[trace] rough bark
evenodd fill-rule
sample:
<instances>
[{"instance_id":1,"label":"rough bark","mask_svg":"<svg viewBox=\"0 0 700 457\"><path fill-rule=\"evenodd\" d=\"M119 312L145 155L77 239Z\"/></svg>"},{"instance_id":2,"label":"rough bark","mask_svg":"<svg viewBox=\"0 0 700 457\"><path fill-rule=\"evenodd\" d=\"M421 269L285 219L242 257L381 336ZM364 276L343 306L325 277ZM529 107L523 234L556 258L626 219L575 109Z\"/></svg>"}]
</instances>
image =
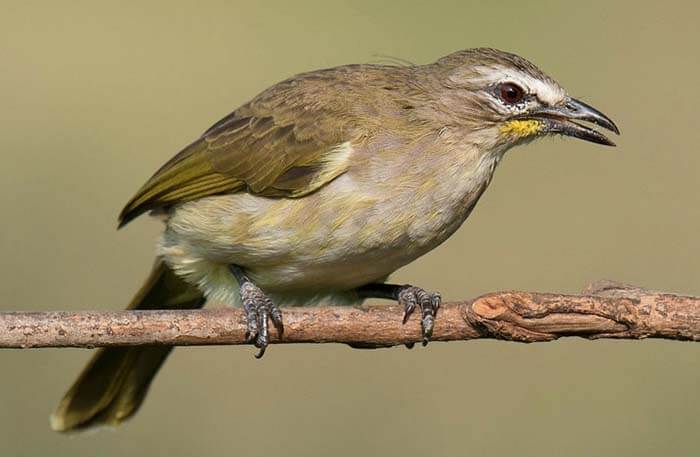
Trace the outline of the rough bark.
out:
<instances>
[{"instance_id":1,"label":"rough bark","mask_svg":"<svg viewBox=\"0 0 700 457\"><path fill-rule=\"evenodd\" d=\"M450 341L489 338L523 342L552 341L564 336L575 336L591 339L602 338L700 340L700 298L653 291L610 282L599 282L590 286L580 295L569 295L512 291L486 294L473 300L447 303L439 309L432 341ZM241 309L223 309L202 310L90 312L0 312L0 348L77 347L88 348L106 346L167 345L216 345L245 343L245 319ZM345 343L357 347L384 347L421 341L419 313L415 313L406 325L401 324L403 310L395 304L363 307L315 307L282 309L285 328L282 338L271 328L271 343Z\"/></svg>"}]
</instances>

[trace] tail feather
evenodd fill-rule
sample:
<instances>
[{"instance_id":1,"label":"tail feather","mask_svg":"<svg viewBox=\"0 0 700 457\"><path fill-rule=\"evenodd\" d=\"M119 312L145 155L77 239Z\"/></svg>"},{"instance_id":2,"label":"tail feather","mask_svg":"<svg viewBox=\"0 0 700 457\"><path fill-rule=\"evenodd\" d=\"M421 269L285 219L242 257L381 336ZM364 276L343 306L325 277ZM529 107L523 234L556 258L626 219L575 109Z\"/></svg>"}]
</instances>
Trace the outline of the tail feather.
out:
<instances>
[{"instance_id":1,"label":"tail feather","mask_svg":"<svg viewBox=\"0 0 700 457\"><path fill-rule=\"evenodd\" d=\"M50 419L51 428L56 431L65 432L78 430L102 425L113 426L117 425L134 414L142 403L153 379L172 349L167 346L147 346L145 347L120 347L99 349L85 368L77 380L64 396ZM149 277L132 301L127 309L190 309L202 307L205 301L200 291L176 276L160 259L155 265Z\"/></svg>"}]
</instances>

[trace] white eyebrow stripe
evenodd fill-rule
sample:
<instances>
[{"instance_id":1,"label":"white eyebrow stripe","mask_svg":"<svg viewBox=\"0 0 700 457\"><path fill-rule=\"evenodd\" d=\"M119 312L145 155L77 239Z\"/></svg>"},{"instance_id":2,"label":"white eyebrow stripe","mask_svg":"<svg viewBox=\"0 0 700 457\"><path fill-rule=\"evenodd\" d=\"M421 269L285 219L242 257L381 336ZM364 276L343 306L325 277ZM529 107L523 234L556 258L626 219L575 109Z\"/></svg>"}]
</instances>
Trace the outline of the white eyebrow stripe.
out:
<instances>
[{"instance_id":1,"label":"white eyebrow stripe","mask_svg":"<svg viewBox=\"0 0 700 457\"><path fill-rule=\"evenodd\" d=\"M548 105L555 105L563 101L566 96L565 91L555 83L554 84L543 81L526 74L509 69L503 68L482 67L478 69L483 76L481 79L484 83L491 83L512 82L517 84L524 88L529 93L535 94L540 101Z\"/></svg>"}]
</instances>

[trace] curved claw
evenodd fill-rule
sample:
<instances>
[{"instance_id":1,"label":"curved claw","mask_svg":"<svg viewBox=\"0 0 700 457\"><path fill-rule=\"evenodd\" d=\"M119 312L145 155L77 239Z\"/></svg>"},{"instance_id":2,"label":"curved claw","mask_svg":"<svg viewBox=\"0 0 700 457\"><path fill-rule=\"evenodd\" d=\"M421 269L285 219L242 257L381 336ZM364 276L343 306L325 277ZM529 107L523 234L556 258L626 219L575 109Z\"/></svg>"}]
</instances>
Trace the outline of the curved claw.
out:
<instances>
[{"instance_id":1,"label":"curved claw","mask_svg":"<svg viewBox=\"0 0 700 457\"><path fill-rule=\"evenodd\" d=\"M278 333L279 337L283 336L284 331L284 327L281 312L277 306L275 306L270 300L269 307L269 314L272 321Z\"/></svg>"},{"instance_id":2,"label":"curved claw","mask_svg":"<svg viewBox=\"0 0 700 457\"><path fill-rule=\"evenodd\" d=\"M412 286L407 286L399 292L398 297L398 303L404 306L404 314L402 322L404 325L408 320L418 304L417 298Z\"/></svg>"}]
</instances>

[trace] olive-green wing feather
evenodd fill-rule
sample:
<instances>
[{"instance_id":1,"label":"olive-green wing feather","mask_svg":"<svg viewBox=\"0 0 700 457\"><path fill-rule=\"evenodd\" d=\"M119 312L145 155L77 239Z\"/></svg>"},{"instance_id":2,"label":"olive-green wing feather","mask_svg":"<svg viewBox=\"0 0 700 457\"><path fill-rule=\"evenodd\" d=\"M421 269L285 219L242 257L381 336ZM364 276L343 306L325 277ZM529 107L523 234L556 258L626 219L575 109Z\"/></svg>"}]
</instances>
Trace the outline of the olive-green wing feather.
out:
<instances>
[{"instance_id":1,"label":"olive-green wing feather","mask_svg":"<svg viewBox=\"0 0 700 457\"><path fill-rule=\"evenodd\" d=\"M351 148L351 122L342 112L343 107L339 105L329 108L318 103L313 91L323 84L316 79L296 78L274 86L214 125L200 138L167 162L139 191L126 205L119 217L120 227L147 211L213 195L243 191L270 197L299 197L312 192L346 171Z\"/></svg>"}]
</instances>

